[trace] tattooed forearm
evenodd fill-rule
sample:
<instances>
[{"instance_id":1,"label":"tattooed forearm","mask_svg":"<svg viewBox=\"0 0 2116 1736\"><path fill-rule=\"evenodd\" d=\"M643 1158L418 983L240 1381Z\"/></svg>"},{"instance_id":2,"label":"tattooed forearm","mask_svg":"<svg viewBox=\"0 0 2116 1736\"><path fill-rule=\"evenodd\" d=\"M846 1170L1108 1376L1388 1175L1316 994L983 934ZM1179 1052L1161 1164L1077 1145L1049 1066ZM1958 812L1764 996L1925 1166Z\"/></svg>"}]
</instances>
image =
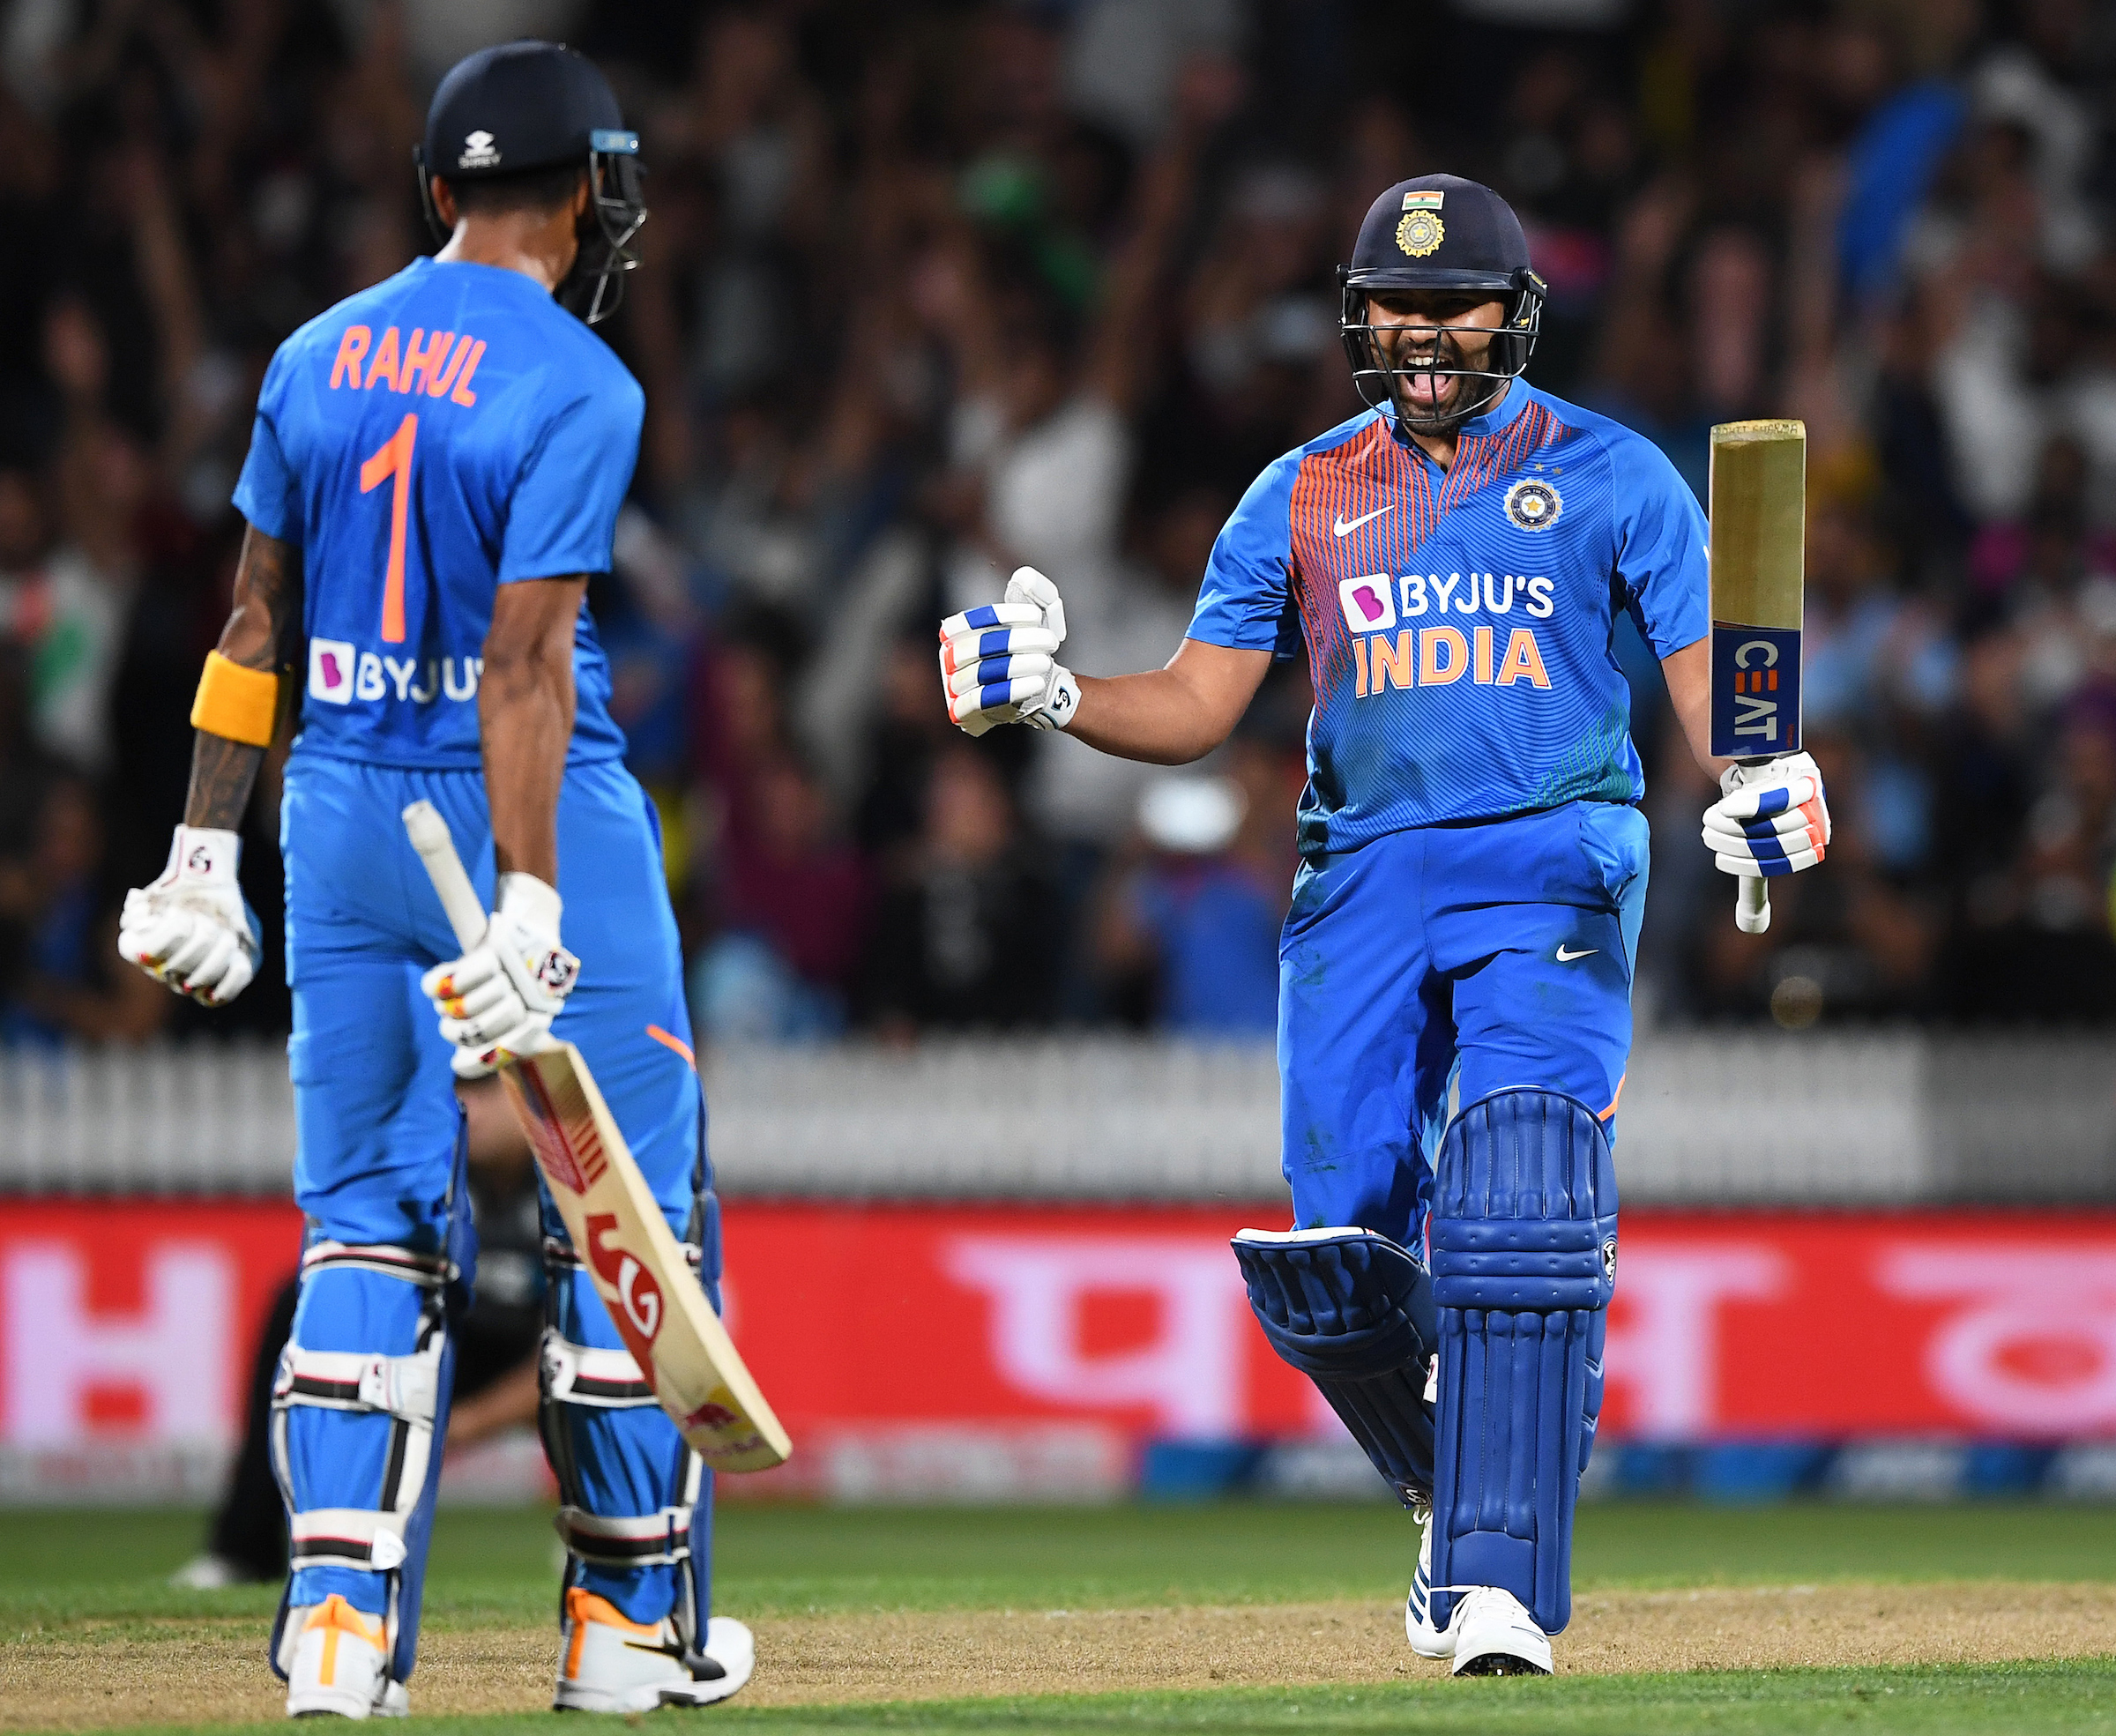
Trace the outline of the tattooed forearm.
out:
<instances>
[{"instance_id":1,"label":"tattooed forearm","mask_svg":"<svg viewBox=\"0 0 2116 1736\"><path fill-rule=\"evenodd\" d=\"M218 644L220 655L245 667L277 673L302 609L302 573L299 550L252 527L246 531L235 584L233 609ZM184 823L191 826L233 830L240 826L264 749L201 731L197 733Z\"/></svg>"},{"instance_id":2,"label":"tattooed forearm","mask_svg":"<svg viewBox=\"0 0 2116 1736\"><path fill-rule=\"evenodd\" d=\"M264 749L201 731L195 733L194 752L184 822L188 826L234 831L240 828Z\"/></svg>"}]
</instances>

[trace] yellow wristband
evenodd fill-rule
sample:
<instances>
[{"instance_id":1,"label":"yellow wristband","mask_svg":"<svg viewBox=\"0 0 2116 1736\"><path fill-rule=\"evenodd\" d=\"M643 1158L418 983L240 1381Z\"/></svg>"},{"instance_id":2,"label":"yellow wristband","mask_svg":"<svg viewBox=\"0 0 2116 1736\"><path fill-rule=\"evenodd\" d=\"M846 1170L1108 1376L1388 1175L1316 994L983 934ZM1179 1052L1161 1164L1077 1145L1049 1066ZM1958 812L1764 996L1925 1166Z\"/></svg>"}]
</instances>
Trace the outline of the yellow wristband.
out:
<instances>
[{"instance_id":1,"label":"yellow wristband","mask_svg":"<svg viewBox=\"0 0 2116 1736\"><path fill-rule=\"evenodd\" d=\"M195 728L248 745L268 748L275 734L279 683L275 674L239 666L215 651L209 652L189 719Z\"/></svg>"}]
</instances>

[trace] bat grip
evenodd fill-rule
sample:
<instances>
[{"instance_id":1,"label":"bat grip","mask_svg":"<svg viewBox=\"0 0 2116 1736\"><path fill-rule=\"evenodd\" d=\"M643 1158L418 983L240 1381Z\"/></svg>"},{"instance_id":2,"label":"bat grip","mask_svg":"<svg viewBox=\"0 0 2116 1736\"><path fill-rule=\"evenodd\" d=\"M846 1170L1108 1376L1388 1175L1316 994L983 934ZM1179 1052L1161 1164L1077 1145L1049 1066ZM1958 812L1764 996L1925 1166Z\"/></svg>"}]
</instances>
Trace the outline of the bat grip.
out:
<instances>
[{"instance_id":1,"label":"bat grip","mask_svg":"<svg viewBox=\"0 0 2116 1736\"><path fill-rule=\"evenodd\" d=\"M1761 875L1739 877L1735 916L1738 929L1746 934L1761 934L1768 930L1771 918L1768 882Z\"/></svg>"},{"instance_id":2,"label":"bat grip","mask_svg":"<svg viewBox=\"0 0 2116 1736\"><path fill-rule=\"evenodd\" d=\"M466 953L481 941L488 925L488 914L460 860L446 822L430 802L422 800L408 805L401 814L407 834L426 868L459 947Z\"/></svg>"}]
</instances>

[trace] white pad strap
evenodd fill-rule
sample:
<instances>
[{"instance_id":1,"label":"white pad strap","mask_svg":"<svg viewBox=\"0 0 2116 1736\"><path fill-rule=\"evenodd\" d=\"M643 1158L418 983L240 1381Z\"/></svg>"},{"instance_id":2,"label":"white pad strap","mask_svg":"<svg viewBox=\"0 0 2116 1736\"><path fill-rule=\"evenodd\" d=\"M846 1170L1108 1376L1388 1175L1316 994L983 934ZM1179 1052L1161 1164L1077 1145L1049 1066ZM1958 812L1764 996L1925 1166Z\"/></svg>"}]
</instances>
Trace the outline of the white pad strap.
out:
<instances>
[{"instance_id":1,"label":"white pad strap","mask_svg":"<svg viewBox=\"0 0 2116 1736\"><path fill-rule=\"evenodd\" d=\"M580 1559L602 1565L634 1567L682 1563L689 1558L693 1506L687 1504L664 1509L655 1515L616 1517L594 1515L575 1506L562 1507L555 1519L555 1529L570 1552Z\"/></svg>"},{"instance_id":2,"label":"white pad strap","mask_svg":"<svg viewBox=\"0 0 2116 1736\"><path fill-rule=\"evenodd\" d=\"M295 1567L332 1565L378 1572L392 1571L403 1562L407 1553L402 1532L407 1515L346 1509L322 1509L293 1515L290 1521L291 1554Z\"/></svg>"},{"instance_id":3,"label":"white pad strap","mask_svg":"<svg viewBox=\"0 0 2116 1736\"><path fill-rule=\"evenodd\" d=\"M403 1356L312 1351L290 1343L283 1355L274 1389L274 1401L351 1411L384 1412L430 1428L436 1412L440 1364L444 1340L437 1333L427 1351Z\"/></svg>"},{"instance_id":4,"label":"white pad strap","mask_svg":"<svg viewBox=\"0 0 2116 1736\"><path fill-rule=\"evenodd\" d=\"M636 1408L656 1404L656 1393L629 1352L622 1349L600 1349L577 1345L563 1338L555 1330L548 1330L542 1342L541 1360L545 1395L552 1401L596 1408Z\"/></svg>"},{"instance_id":5,"label":"white pad strap","mask_svg":"<svg viewBox=\"0 0 2116 1736\"><path fill-rule=\"evenodd\" d=\"M302 1268L304 1278L325 1268L350 1268L377 1272L430 1289L439 1289L456 1276L456 1268L445 1255L424 1255L396 1245L352 1245L324 1240L311 1244L302 1255Z\"/></svg>"},{"instance_id":6,"label":"white pad strap","mask_svg":"<svg viewBox=\"0 0 2116 1736\"><path fill-rule=\"evenodd\" d=\"M294 1513L289 1521L294 1566L332 1564L388 1573L406 1559L403 1531L421 1499L431 1461L445 1335L435 1330L425 1350L402 1356L308 1350L291 1341L282 1353L273 1396L273 1444L283 1486L290 1486L285 1433L287 1414L294 1405L391 1417L394 1434L377 1505L375 1509L327 1508Z\"/></svg>"}]
</instances>

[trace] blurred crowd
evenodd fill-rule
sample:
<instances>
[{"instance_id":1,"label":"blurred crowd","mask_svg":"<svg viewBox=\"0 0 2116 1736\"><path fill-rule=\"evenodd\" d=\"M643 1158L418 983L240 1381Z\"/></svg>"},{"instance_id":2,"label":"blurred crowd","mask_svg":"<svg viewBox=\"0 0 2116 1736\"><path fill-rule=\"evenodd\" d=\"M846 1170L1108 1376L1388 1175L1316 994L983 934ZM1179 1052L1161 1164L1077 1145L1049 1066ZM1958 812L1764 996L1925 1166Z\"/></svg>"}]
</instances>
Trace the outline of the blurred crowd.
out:
<instances>
[{"instance_id":1,"label":"blurred crowd","mask_svg":"<svg viewBox=\"0 0 2116 1736\"><path fill-rule=\"evenodd\" d=\"M601 330L647 387L648 426L612 574L592 591L637 771L660 805L697 1016L709 1039L1109 1022L1214 1037L1270 1029L1308 698L1304 670L1282 666L1226 749L1180 774L1119 764L1056 734L955 733L938 703L934 624L1033 563L1064 586L1074 667L1101 674L1159 666L1179 643L1218 526L1265 461L1359 409L1338 343L1333 269L1380 189L1434 169L1486 180L1516 205L1552 295L1531 379L1640 428L1702 494L1712 422L1798 414L1810 431L1807 727L1837 823L1826 868L1779 887L1770 935L1741 936L1695 830L1710 790L1675 740L1658 671L1627 626L1620 635L1657 833L1641 1008L1650 1017L2066 1019L2116 1017L2116 13L2089 0L1436 0L1414 9L1351 0L798 0L733 6L599 0L15 0L0 24L0 1041L126 1039L201 1028L204 1016L115 964L109 942L121 891L156 873L184 796L190 691L226 611L241 525L227 505L264 366L294 325L428 249L409 160L434 81L461 52L522 34L561 37L599 58L642 134L652 215L625 307ZM243 877L269 938L264 969L219 1028L279 1026L274 788L252 810Z\"/></svg>"}]
</instances>

